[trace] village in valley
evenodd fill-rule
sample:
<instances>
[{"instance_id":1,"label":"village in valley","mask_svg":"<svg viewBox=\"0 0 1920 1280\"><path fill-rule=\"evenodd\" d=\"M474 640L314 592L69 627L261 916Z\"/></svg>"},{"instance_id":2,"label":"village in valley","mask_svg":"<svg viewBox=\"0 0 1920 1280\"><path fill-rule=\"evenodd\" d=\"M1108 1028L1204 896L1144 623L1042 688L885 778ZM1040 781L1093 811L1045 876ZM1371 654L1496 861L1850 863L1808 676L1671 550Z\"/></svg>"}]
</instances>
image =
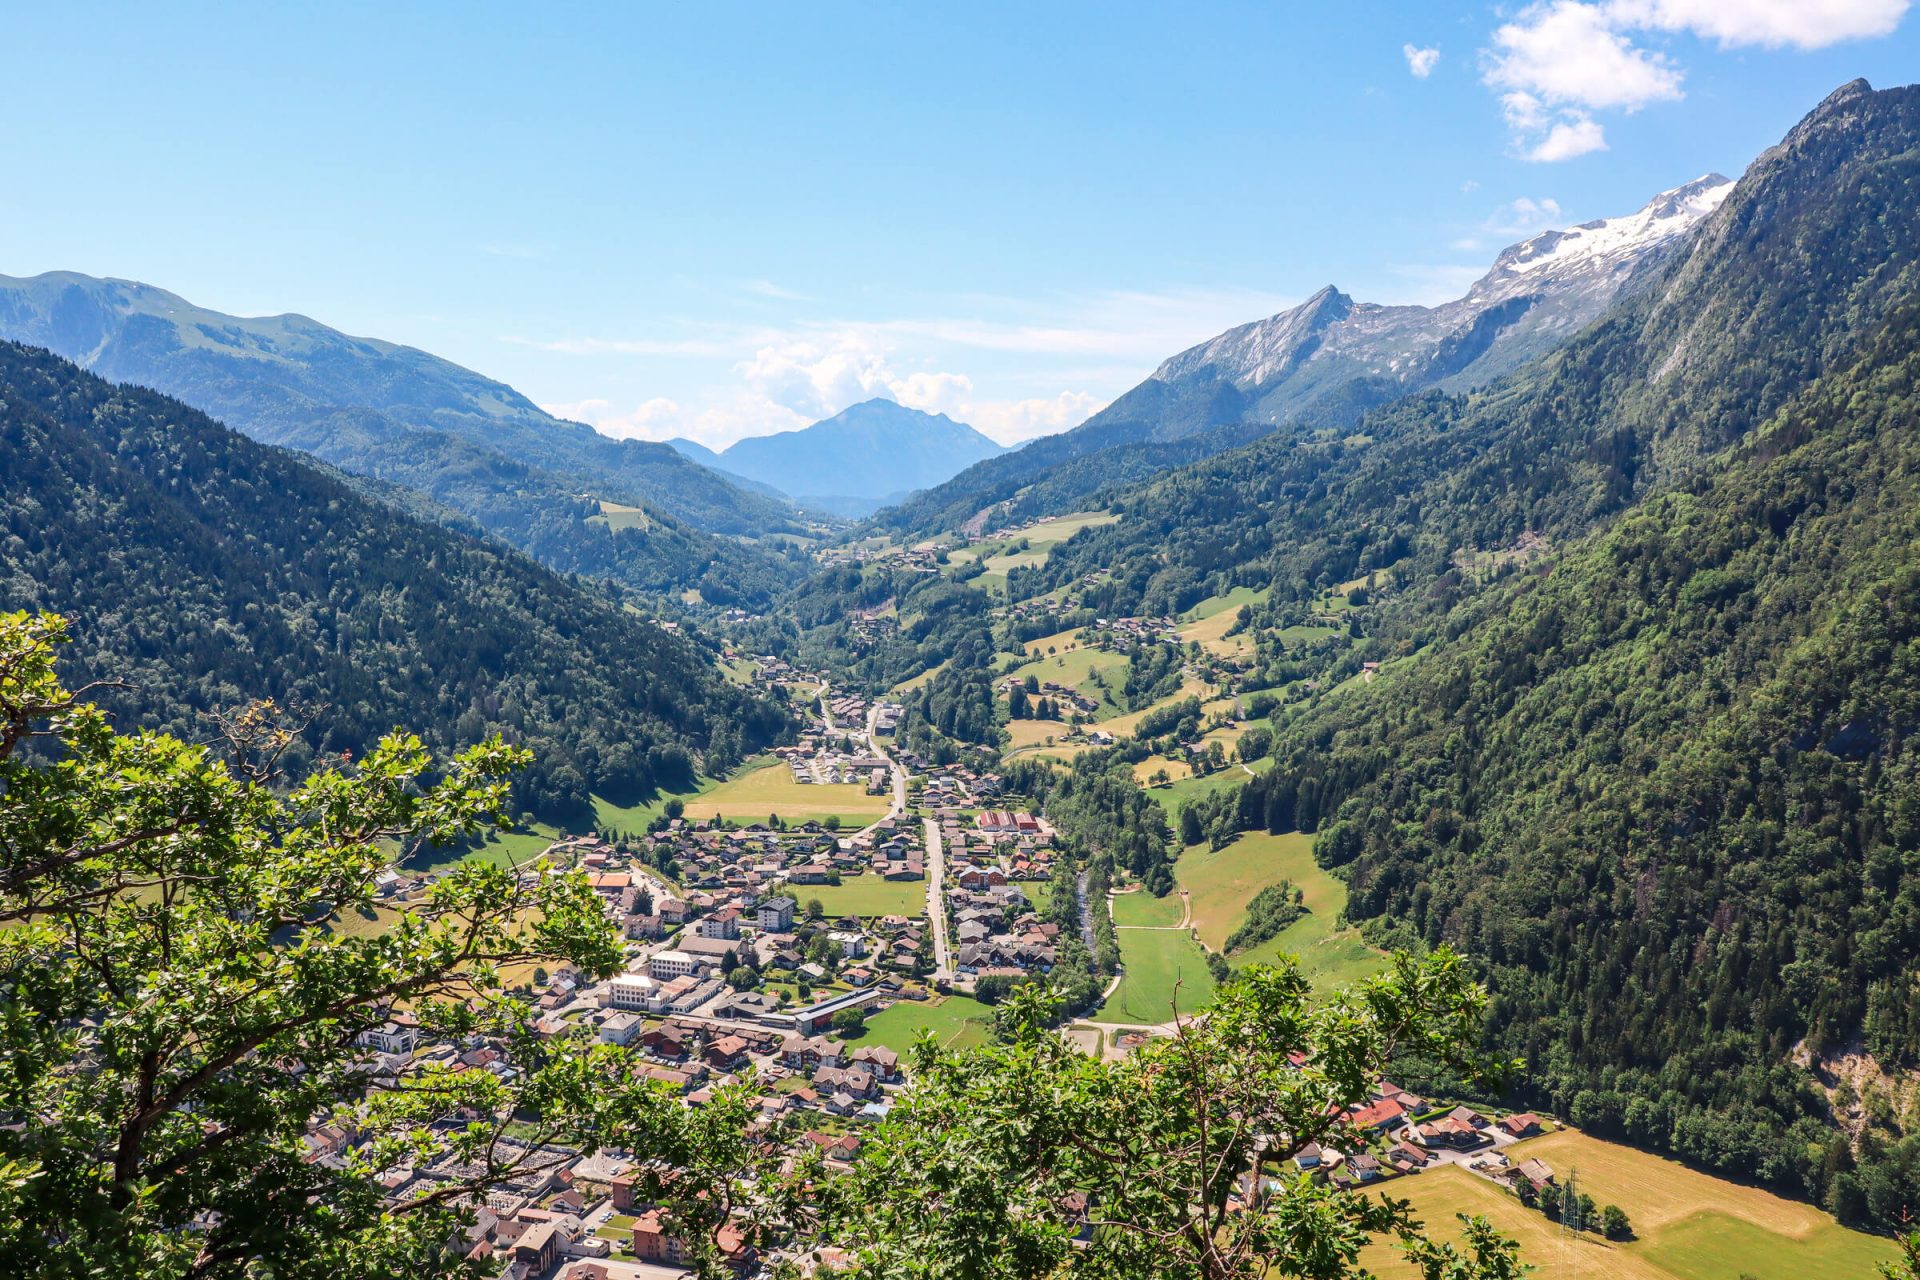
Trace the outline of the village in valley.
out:
<instances>
[{"instance_id":1,"label":"village in valley","mask_svg":"<svg viewBox=\"0 0 1920 1280\"><path fill-rule=\"evenodd\" d=\"M530 973L516 993L531 1005L539 1036L589 1038L631 1049L648 1078L694 1108L743 1082L758 1092L753 1131L792 1161L813 1152L843 1169L860 1153L865 1127L884 1121L910 1076L907 1051L923 1030L950 1044L986 1038L993 1008L978 997L1054 969L1064 923L1108 904L1074 901L1071 912L1040 911L1052 892L1085 893L1051 826L994 773L926 761L894 743L900 705L830 692L825 682L762 660L782 677L819 691L814 721L772 764L797 786L886 797L886 810L856 830L833 818L699 818L697 802L664 809L645 831L560 837L518 872L524 878L583 872L625 941L626 969L602 980L564 968ZM693 1250L665 1205L647 1201L628 1154L615 1149L580 1155L554 1148L520 1153L538 1170L492 1186L463 1239L471 1258L514 1280L658 1280L683 1274ZM1385 1080L1348 1118L1346 1142L1305 1145L1273 1168L1273 1176L1297 1174L1357 1190L1452 1163L1538 1202L1555 1186L1555 1170L1514 1146L1551 1127L1535 1115L1499 1115L1418 1097ZM398 1080L429 1067L513 1075L519 1068L501 1041L429 1041L402 1008L358 1040L376 1077ZM711 1237L740 1276L830 1270L848 1259L804 1240L764 1246L744 1222L721 1225ZM474 1172L447 1156L434 1163L385 1170L381 1185L397 1204ZM1117 1057L1174 1024L1123 1027L1090 1021L1070 1031L1085 1050ZM350 1159L352 1131L327 1125L309 1133L310 1160ZM388 875L382 890L395 910L422 893L429 876Z\"/></svg>"}]
</instances>

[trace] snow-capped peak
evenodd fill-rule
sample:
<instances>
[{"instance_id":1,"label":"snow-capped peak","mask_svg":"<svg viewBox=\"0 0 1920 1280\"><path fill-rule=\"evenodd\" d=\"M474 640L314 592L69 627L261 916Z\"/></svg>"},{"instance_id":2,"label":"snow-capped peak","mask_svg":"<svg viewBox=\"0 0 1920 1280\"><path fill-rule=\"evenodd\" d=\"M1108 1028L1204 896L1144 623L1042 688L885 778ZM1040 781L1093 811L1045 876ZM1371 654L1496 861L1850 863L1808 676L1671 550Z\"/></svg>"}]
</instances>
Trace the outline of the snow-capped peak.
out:
<instances>
[{"instance_id":1,"label":"snow-capped peak","mask_svg":"<svg viewBox=\"0 0 1920 1280\"><path fill-rule=\"evenodd\" d=\"M1646 248L1688 232L1697 222L1718 207L1735 185L1732 180L1718 174L1710 174L1658 195L1636 213L1620 217L1594 220L1563 230L1548 230L1502 252L1494 263L1493 277L1508 272L1523 276L1539 273L1559 274L1627 254L1638 254Z\"/></svg>"}]
</instances>

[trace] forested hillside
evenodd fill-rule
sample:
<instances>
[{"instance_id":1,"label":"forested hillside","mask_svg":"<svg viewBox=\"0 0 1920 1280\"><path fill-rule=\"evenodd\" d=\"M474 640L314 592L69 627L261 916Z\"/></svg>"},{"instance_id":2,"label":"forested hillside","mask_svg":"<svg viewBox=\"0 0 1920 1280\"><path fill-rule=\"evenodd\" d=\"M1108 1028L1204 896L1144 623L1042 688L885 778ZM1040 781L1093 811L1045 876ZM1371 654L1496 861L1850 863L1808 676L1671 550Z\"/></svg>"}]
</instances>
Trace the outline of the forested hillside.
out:
<instances>
[{"instance_id":1,"label":"forested hillside","mask_svg":"<svg viewBox=\"0 0 1920 1280\"><path fill-rule=\"evenodd\" d=\"M740 487L662 444L614 440L547 414L511 388L414 348L347 335L300 315L243 318L207 310L151 285L50 272L27 280L0 276L0 337L47 347L110 379L149 386L185 401L258 440L302 449L346 470L417 490L562 572L583 572L651 592L697 588L713 603L759 606L798 572L798 564L776 549L742 544L734 538L799 531L786 504ZM601 500L640 509L615 532L600 517Z\"/></svg>"},{"instance_id":2,"label":"forested hillside","mask_svg":"<svg viewBox=\"0 0 1920 1280\"><path fill-rule=\"evenodd\" d=\"M1581 1124L1822 1199L1844 1218L1888 1225L1920 1194L1920 1148L1903 1073L1920 1065L1920 882L1912 736L1920 721L1920 356L1914 250L1920 243L1920 91L1871 94L1850 85L1763 159L1666 281L1530 375L1480 398L1415 401L1380 416L1387 449L1300 451L1276 470L1293 485L1291 527L1320 537L1259 550L1260 564L1285 567L1274 595L1377 568L1386 592L1365 611L1386 678L1311 702L1280 730L1276 768L1223 803L1240 826L1318 829L1322 863L1346 868L1350 911L1379 937L1449 942L1481 959L1495 995L1493 1041L1529 1057L1528 1089ZM1890 1075L1875 1097L1824 1091L1805 1067L1851 1048ZM1159 503L1262 481L1218 472L1164 486ZM1423 458L1437 478L1395 496L1384 460ZM1557 552L1491 556L1529 529L1565 540ZM1145 599L1181 581L1166 564L1136 585ZM1187 574L1235 573L1182 555ZM1340 514L1357 509L1372 494L1371 523Z\"/></svg>"},{"instance_id":3,"label":"forested hillside","mask_svg":"<svg viewBox=\"0 0 1920 1280\"><path fill-rule=\"evenodd\" d=\"M591 791L631 795L737 761L781 729L784 711L719 681L699 650L511 552L400 515L290 452L258 444L153 391L111 385L46 352L0 343L0 609L56 609L74 620L70 678L127 680L99 700L138 721L204 737L207 716L264 695L312 711L294 766L306 752L360 750L397 723L415 728L444 748L497 732L535 749L536 764L520 783L522 806L551 817L578 815Z\"/></svg>"},{"instance_id":4,"label":"forested hillside","mask_svg":"<svg viewBox=\"0 0 1920 1280\"><path fill-rule=\"evenodd\" d=\"M1120 516L1007 573L1007 600L1070 595L1080 610L1107 617L1179 615L1206 597L1248 589L1235 693L1273 712L1275 766L1256 781L1197 800L1194 831L1239 827L1318 830L1320 859L1349 878L1349 912L1379 941L1451 942L1483 964L1495 999L1491 1043L1528 1056L1531 1094L1581 1124L1825 1201L1845 1218L1887 1226L1920 1192L1911 1070L1920 1069L1920 825L1912 737L1920 726L1920 387L1920 88L1872 91L1856 82L1833 95L1757 162L1660 275L1575 340L1492 387L1461 396L1434 391L1370 411L1355 434L1289 432L1102 496ZM916 695L926 723L973 742L982 665L954 656ZM1342 588L1341 645L1314 657L1284 637ZM1848 1047L1869 1054L1866 1085L1819 1074L1820 1064Z\"/></svg>"},{"instance_id":5,"label":"forested hillside","mask_svg":"<svg viewBox=\"0 0 1920 1280\"><path fill-rule=\"evenodd\" d=\"M1286 758L1238 798L1242 825L1320 828L1319 859L1347 869L1350 913L1386 935L1448 942L1483 960L1496 995L1492 1040L1529 1057L1528 1088L1579 1123L1824 1198L1840 1217L1888 1222L1920 1192L1920 1145L1892 1136L1915 1121L1903 1088L1861 1101L1848 1126L1868 1126L1860 1174L1837 1138L1828 1101L1793 1062L1863 1047L1891 1073L1920 1067L1920 803L1920 309L1892 321L1854 368L1823 381L1691 483L1652 499L1539 574L1520 574L1448 619L1458 633L1371 687L1320 704L1285 732Z\"/></svg>"}]
</instances>

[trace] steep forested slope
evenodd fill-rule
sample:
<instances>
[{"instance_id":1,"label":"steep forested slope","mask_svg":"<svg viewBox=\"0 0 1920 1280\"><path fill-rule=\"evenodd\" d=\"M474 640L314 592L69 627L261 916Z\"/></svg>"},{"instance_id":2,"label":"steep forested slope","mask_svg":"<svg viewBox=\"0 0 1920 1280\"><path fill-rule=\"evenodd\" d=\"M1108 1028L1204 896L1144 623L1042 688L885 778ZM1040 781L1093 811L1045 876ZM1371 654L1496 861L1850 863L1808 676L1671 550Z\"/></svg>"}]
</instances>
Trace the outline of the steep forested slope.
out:
<instances>
[{"instance_id":1,"label":"steep forested slope","mask_svg":"<svg viewBox=\"0 0 1920 1280\"><path fill-rule=\"evenodd\" d=\"M1430 396L1369 417L1370 444L1254 448L1172 477L1134 500L1133 519L1069 545L1068 554L1122 563L1159 529L1168 553L1112 588L1139 601L1179 598L1228 580L1272 585L1271 619L1319 586L1377 569L1382 588L1361 612L1384 677L1305 703L1279 728L1277 766L1225 804L1242 825L1320 829L1319 856L1349 876L1350 910L1381 937L1455 942L1485 965L1495 996L1493 1038L1530 1059L1529 1087L1581 1123L1824 1199L1844 1217L1886 1224L1920 1192L1920 1150L1905 1084L1872 1097L1829 1096L1802 1065L1853 1045L1894 1075L1920 1065L1920 827L1913 734L1920 725L1920 274L1920 90L1852 86L1833 96L1757 165L1666 276L1587 335L1507 384L1469 398ZM1497 553L1531 531L1558 548L1502 561Z\"/></svg>"},{"instance_id":2,"label":"steep forested slope","mask_svg":"<svg viewBox=\"0 0 1920 1280\"><path fill-rule=\"evenodd\" d=\"M506 550L400 515L286 451L258 444L155 392L111 385L46 352L0 343L0 608L47 608L70 615L78 638L69 658L74 680L116 676L132 683L100 700L142 722L204 736L204 716L264 695L315 709L305 750L358 749L395 724L415 728L444 748L497 731L537 749L538 762L520 790L527 806L553 816L580 810L590 789L632 793L736 760L779 728L782 712L718 681L697 649Z\"/></svg>"},{"instance_id":3,"label":"steep forested slope","mask_svg":"<svg viewBox=\"0 0 1920 1280\"><path fill-rule=\"evenodd\" d=\"M1577 339L1495 385L1463 396L1436 391L1369 411L1357 433L1271 437L1107 496L1123 517L1054 548L1044 565L1009 572L1011 599L1065 591L1100 616L1172 614L1236 585L1263 591L1248 620L1258 649L1237 687L1279 693L1274 768L1216 803L1242 825L1321 830L1320 856L1350 877L1351 908L1383 940L1453 941L1483 964L1495 997L1493 1042L1530 1058L1527 1088L1582 1123L1826 1200L1846 1218L1885 1223L1920 1194L1920 1119L1906 1071L1920 1066L1920 754L1920 420L1920 87L1877 92L1858 82L1835 93L1762 158L1661 272ZM1374 575L1343 628L1360 638L1309 683L1281 635L1332 587ZM1829 1096L1806 1065L1855 1042L1902 1083L1871 1097ZM1377 679L1330 688L1370 658L1385 664Z\"/></svg>"},{"instance_id":4,"label":"steep forested slope","mask_svg":"<svg viewBox=\"0 0 1920 1280\"><path fill-rule=\"evenodd\" d=\"M1825 1197L1841 1216L1885 1223L1920 1191L1920 1152L1872 1134L1858 1175L1848 1154L1830 1155L1829 1107L1790 1058L1818 1058L1860 1041L1885 1069L1920 1067L1920 398L1920 309L1896 317L1856 366L1803 393L1752 439L1571 549L1546 574L1522 574L1447 619L1456 634L1372 686L1324 702L1284 733L1286 758L1237 802L1246 825L1321 825L1320 859L1347 868L1352 915L1463 949L1486 965L1495 994L1493 1040L1530 1058L1529 1086L1582 1124ZM1892 1120L1887 1095L1864 1110Z\"/></svg>"}]
</instances>

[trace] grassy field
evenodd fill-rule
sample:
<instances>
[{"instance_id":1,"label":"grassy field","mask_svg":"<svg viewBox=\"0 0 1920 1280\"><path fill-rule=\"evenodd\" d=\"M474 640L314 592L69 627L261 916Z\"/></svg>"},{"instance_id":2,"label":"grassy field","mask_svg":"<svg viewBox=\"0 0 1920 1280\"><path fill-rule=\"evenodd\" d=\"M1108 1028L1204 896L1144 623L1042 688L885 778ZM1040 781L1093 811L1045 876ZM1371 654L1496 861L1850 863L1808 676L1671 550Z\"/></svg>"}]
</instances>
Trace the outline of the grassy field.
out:
<instances>
[{"instance_id":1,"label":"grassy field","mask_svg":"<svg viewBox=\"0 0 1920 1280\"><path fill-rule=\"evenodd\" d=\"M949 664L947 659L892 687L890 693L897 696L912 692L934 679Z\"/></svg>"},{"instance_id":2,"label":"grassy field","mask_svg":"<svg viewBox=\"0 0 1920 1280\"><path fill-rule=\"evenodd\" d=\"M1034 746L1009 750L1005 754L1006 758L1023 757L1050 760L1062 765L1068 765L1076 755L1091 748L1089 743L1077 743Z\"/></svg>"},{"instance_id":3,"label":"grassy field","mask_svg":"<svg viewBox=\"0 0 1920 1280\"><path fill-rule=\"evenodd\" d=\"M1173 693L1138 711L1117 715L1097 720L1098 725L1117 737L1132 736L1141 720L1155 711L1193 697L1198 697L1204 700L1211 698L1213 687L1200 680L1188 679Z\"/></svg>"},{"instance_id":4,"label":"grassy field","mask_svg":"<svg viewBox=\"0 0 1920 1280\"><path fill-rule=\"evenodd\" d=\"M1027 662L1009 673L1023 680L1030 674L1042 683L1050 681L1076 689L1079 693L1101 703L1094 716L1125 714L1125 709L1116 699L1118 691L1125 685L1127 656L1094 649L1079 649ZM1109 687L1103 690L1091 682L1094 674L1099 674Z\"/></svg>"},{"instance_id":5,"label":"grassy field","mask_svg":"<svg viewBox=\"0 0 1920 1280\"><path fill-rule=\"evenodd\" d=\"M540 855L560 834L556 828L536 823L530 830L493 834L483 846L466 856L465 861L475 861L494 866L504 866L526 862Z\"/></svg>"},{"instance_id":6,"label":"grassy field","mask_svg":"<svg viewBox=\"0 0 1920 1280\"><path fill-rule=\"evenodd\" d=\"M1184 930L1134 929L1118 931L1124 974L1119 986L1094 1017L1096 1021L1153 1024L1168 1022L1173 1016L1176 993L1181 1012L1203 1009L1215 988L1201 951Z\"/></svg>"},{"instance_id":7,"label":"grassy field","mask_svg":"<svg viewBox=\"0 0 1920 1280\"><path fill-rule=\"evenodd\" d=\"M1176 925L1181 915L1181 900L1176 892L1158 899L1144 890L1116 895L1111 899L1112 915L1116 926L1125 927L1139 926L1159 927Z\"/></svg>"},{"instance_id":8,"label":"grassy field","mask_svg":"<svg viewBox=\"0 0 1920 1280\"><path fill-rule=\"evenodd\" d=\"M794 782L787 766L774 758L760 757L749 761L730 780L700 779L693 790L659 793L640 805L620 805L599 796L593 797L596 830L605 831L642 832L654 818L662 814L669 799L681 799L687 820L720 818L745 822L765 822L775 812L788 823L837 816L845 829L859 829L886 813L890 803L890 795L869 796L861 784L805 784Z\"/></svg>"},{"instance_id":9,"label":"grassy field","mask_svg":"<svg viewBox=\"0 0 1920 1280\"><path fill-rule=\"evenodd\" d=\"M603 500L599 502L599 516L589 518L589 523L603 523L616 532L622 529L645 530L651 528L653 523L644 509Z\"/></svg>"},{"instance_id":10,"label":"grassy field","mask_svg":"<svg viewBox=\"0 0 1920 1280\"><path fill-rule=\"evenodd\" d=\"M830 918L850 914L866 917L892 914L907 916L924 916L927 892L927 881L889 881L870 873L848 878L839 885L791 885L788 891L803 905L817 898Z\"/></svg>"},{"instance_id":11,"label":"grassy field","mask_svg":"<svg viewBox=\"0 0 1920 1280\"><path fill-rule=\"evenodd\" d=\"M1049 649L1060 650L1076 647L1079 642L1080 628L1058 632L1025 642L1025 650L1029 657L1040 657L1045 655Z\"/></svg>"},{"instance_id":12,"label":"grassy field","mask_svg":"<svg viewBox=\"0 0 1920 1280\"><path fill-rule=\"evenodd\" d=\"M757 683L760 668L758 663L751 658L740 657L730 661L722 661L717 665L723 677L730 683L744 687L749 687Z\"/></svg>"},{"instance_id":13,"label":"grassy field","mask_svg":"<svg viewBox=\"0 0 1920 1280\"><path fill-rule=\"evenodd\" d=\"M1184 761L1162 756L1150 756L1132 766L1133 777L1142 788L1156 786L1151 780L1160 772L1164 770L1169 780L1165 785L1169 785L1192 778L1192 767Z\"/></svg>"},{"instance_id":14,"label":"grassy field","mask_svg":"<svg viewBox=\"0 0 1920 1280\"><path fill-rule=\"evenodd\" d=\"M1250 636L1244 633L1230 637L1225 634L1237 621L1241 606L1264 601L1268 592L1240 586L1230 592L1204 600L1184 616L1180 634L1186 641L1198 641L1210 652L1223 657L1232 657L1252 653L1254 647Z\"/></svg>"},{"instance_id":15,"label":"grassy field","mask_svg":"<svg viewBox=\"0 0 1920 1280\"><path fill-rule=\"evenodd\" d=\"M538 855L563 833L549 824L537 823L525 830L503 833L490 833L485 843L478 848L463 853L447 848L424 848L398 865L402 871L413 873L429 871L469 861L491 866L505 866L524 862Z\"/></svg>"},{"instance_id":16,"label":"grassy field","mask_svg":"<svg viewBox=\"0 0 1920 1280\"><path fill-rule=\"evenodd\" d=\"M1226 593L1206 598L1182 615L1179 621L1186 622L1200 621L1224 614L1230 617L1235 615L1241 606L1263 602L1269 594L1268 589L1259 589L1241 586L1234 588Z\"/></svg>"},{"instance_id":17,"label":"grassy field","mask_svg":"<svg viewBox=\"0 0 1920 1280\"><path fill-rule=\"evenodd\" d=\"M1267 942L1231 958L1235 964L1270 961L1282 954L1294 954L1316 987L1326 991L1376 972L1382 958L1350 929L1338 929L1337 921L1346 904L1346 885L1313 862L1312 837L1301 833L1282 834L1246 833L1217 853L1200 846L1191 847L1175 865L1176 880L1191 893L1194 926L1203 942L1217 951L1244 917L1246 903L1263 887L1287 879L1300 888L1310 913Z\"/></svg>"},{"instance_id":18,"label":"grassy field","mask_svg":"<svg viewBox=\"0 0 1920 1280\"><path fill-rule=\"evenodd\" d=\"M1067 540L1084 529L1115 523L1119 517L1106 512L1081 512L1048 519L1012 534L988 540L951 552L949 562L960 567L981 560L985 571L971 582L979 587L994 592L1004 591L1009 571L1014 568L1036 566L1045 562L1052 548ZM1029 544L1022 550L1018 545L1023 539Z\"/></svg>"},{"instance_id":19,"label":"grassy field","mask_svg":"<svg viewBox=\"0 0 1920 1280\"><path fill-rule=\"evenodd\" d=\"M1890 1241L1847 1230L1816 1208L1695 1171L1673 1161L1566 1130L1510 1147L1510 1159L1540 1156L1563 1178L1577 1172L1579 1187L1601 1205L1616 1203L1628 1214L1637 1238L1612 1244L1588 1234L1567 1242L1553 1223L1494 1186L1457 1168L1439 1169L1390 1183L1390 1194L1408 1199L1440 1238L1457 1238L1456 1213L1483 1213L1503 1232L1522 1241L1522 1260L1533 1263L1541 1276L1633 1280L1799 1280L1803 1277L1869 1280L1878 1262L1895 1255ZM1390 1247L1376 1246L1361 1259L1385 1278L1415 1275Z\"/></svg>"},{"instance_id":20,"label":"grassy field","mask_svg":"<svg viewBox=\"0 0 1920 1280\"><path fill-rule=\"evenodd\" d=\"M1288 646L1297 645L1328 637L1343 634L1336 628L1314 624L1297 624L1282 629L1274 633L1278 639Z\"/></svg>"},{"instance_id":21,"label":"grassy field","mask_svg":"<svg viewBox=\"0 0 1920 1280\"><path fill-rule=\"evenodd\" d=\"M1034 547L1048 549L1069 539L1083 530L1117 523L1121 517L1106 511L1086 511L1043 519L1021 533Z\"/></svg>"},{"instance_id":22,"label":"grassy field","mask_svg":"<svg viewBox=\"0 0 1920 1280\"><path fill-rule=\"evenodd\" d=\"M921 1002L900 1000L867 1020L865 1034L853 1043L882 1045L903 1053L910 1048L922 1029L931 1029L943 1044L961 1049L986 1043L989 1035L990 1007L965 996L955 995Z\"/></svg>"},{"instance_id":23,"label":"grassy field","mask_svg":"<svg viewBox=\"0 0 1920 1280\"><path fill-rule=\"evenodd\" d=\"M746 821L764 821L772 813L789 822L837 816L844 826L862 826L886 813L891 799L886 795L868 795L860 784L810 784L795 782L788 767L778 762L742 772L685 800L685 816L691 820L719 818Z\"/></svg>"},{"instance_id":24,"label":"grassy field","mask_svg":"<svg viewBox=\"0 0 1920 1280\"><path fill-rule=\"evenodd\" d=\"M1010 740L1009 750L1019 750L1031 747L1046 745L1049 738L1057 739L1064 738L1071 729L1063 721L1022 719L1009 721L1005 727L1008 731Z\"/></svg>"},{"instance_id":25,"label":"grassy field","mask_svg":"<svg viewBox=\"0 0 1920 1280\"><path fill-rule=\"evenodd\" d=\"M1232 766L1202 777L1185 779L1164 788L1156 788L1150 794L1158 800L1171 818L1176 817L1180 808L1190 801L1212 795L1219 790L1241 786L1248 780L1249 774L1239 766ZM1248 767L1255 773L1263 772L1272 766L1272 758L1252 762Z\"/></svg>"}]
</instances>

